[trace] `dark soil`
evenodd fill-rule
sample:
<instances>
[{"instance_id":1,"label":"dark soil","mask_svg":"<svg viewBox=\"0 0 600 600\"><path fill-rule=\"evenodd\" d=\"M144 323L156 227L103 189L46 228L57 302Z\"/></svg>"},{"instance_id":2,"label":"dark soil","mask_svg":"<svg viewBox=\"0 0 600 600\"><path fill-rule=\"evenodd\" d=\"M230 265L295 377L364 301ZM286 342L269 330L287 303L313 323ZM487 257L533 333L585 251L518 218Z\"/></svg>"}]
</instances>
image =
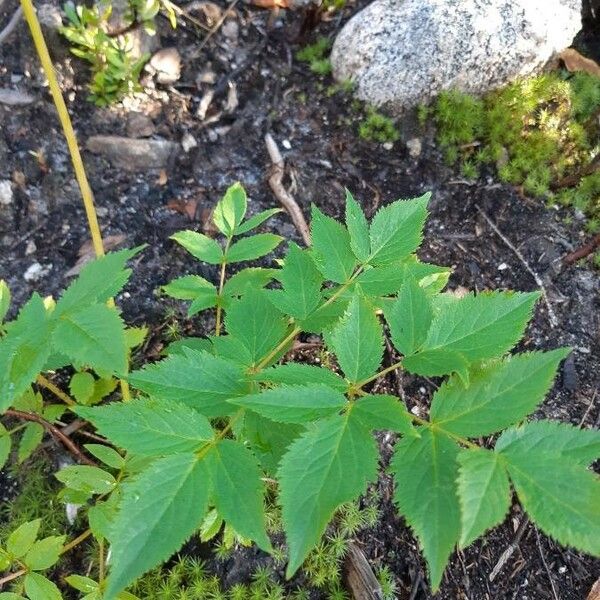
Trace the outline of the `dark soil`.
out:
<instances>
[{"instance_id":1,"label":"dark soil","mask_svg":"<svg viewBox=\"0 0 600 600\"><path fill-rule=\"evenodd\" d=\"M546 208L540 201L522 197L514 188L496 183L491 174L469 183L445 166L434 144L431 128L420 129L410 115L401 126L402 140L420 137L424 148L419 158L410 158L403 140L389 148L357 138L357 123L362 113L346 95L327 93L332 80L317 77L292 57L298 47L320 35L332 36L358 6L352 5L312 31L302 13L260 11L239 3L232 20L239 26L238 35L227 39L220 30L202 51L196 51L204 33L188 23L173 33L164 22L160 27L162 47L177 46L183 59L183 77L172 87L161 87L138 98L135 108L151 115L159 136L179 142L186 131L194 136L199 145L188 153L182 152L163 178L155 171L132 173L89 153L84 156L105 236L123 234L126 245L149 244L136 263L131 283L118 300L129 323L148 323L154 332L148 354L159 351L174 304L157 296L156 289L176 276L199 270L198 265L167 238L178 229L206 227L209 211L228 185L239 179L247 188L253 213L277 204L266 181L270 167L263 136L271 131L285 155L289 184L306 215L312 202L333 216L341 217L344 186L352 189L369 214L388 201L432 191L431 214L421 258L454 267L450 288L533 290L538 286L524 264L488 224L477 208L485 212L543 281L559 325L552 327L545 303L540 303L523 345L531 350L570 345L574 351L539 415L592 428L600 421L600 398L595 398L600 384L600 274L585 264L562 268L561 258L586 241L577 217L567 227L564 212ZM0 47L0 88L21 78L20 87L37 96L36 102L26 107L0 107L0 179L21 178L12 205L0 212L1 277L8 281L18 306L33 292L57 295L69 281L64 274L76 264L78 251L90 236L56 114L40 74L26 27L22 23L9 42ZM516 506L506 523L462 553L455 555L437 597L447 599L583 599L600 573L600 562L559 546L528 525L516 549L493 582L488 581L491 571L513 540L522 515ZM397 578L400 599L431 598L416 541L391 507L391 482L385 477L379 482L384 516L378 528L361 534L359 541L373 566L388 565ZM60 49L55 50L59 72L80 142L95 134L125 134L127 108L98 109L86 101L86 68ZM407 377L383 383L402 390L410 407L427 408L432 389ZM195 117L199 101L211 84L195 84L199 73L210 70L216 75L215 96L206 115L216 119L210 124ZM273 231L301 243L301 239L285 213L270 221ZM25 282L23 274L36 261L48 272L36 282ZM239 104L230 114L223 109L230 87L235 85ZM16 6L15 0L8 0L2 10L5 18ZM383 438L383 457L390 455L392 439ZM233 561L242 573L248 551ZM205 277L215 279L211 268L199 267ZM194 323L182 327L202 331L205 323Z\"/></svg>"}]
</instances>

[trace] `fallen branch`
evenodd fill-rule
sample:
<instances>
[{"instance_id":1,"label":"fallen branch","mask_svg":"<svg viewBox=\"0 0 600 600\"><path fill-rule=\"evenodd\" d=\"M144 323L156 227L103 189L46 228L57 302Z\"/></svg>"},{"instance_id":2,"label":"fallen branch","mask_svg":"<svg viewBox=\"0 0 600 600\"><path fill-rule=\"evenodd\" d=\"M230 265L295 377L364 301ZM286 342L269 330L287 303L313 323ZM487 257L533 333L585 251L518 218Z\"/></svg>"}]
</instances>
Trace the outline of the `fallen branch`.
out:
<instances>
[{"instance_id":1,"label":"fallen branch","mask_svg":"<svg viewBox=\"0 0 600 600\"><path fill-rule=\"evenodd\" d=\"M511 249L526 269L531 275L542 292L542 296L547 308L550 324L552 328L556 327L558 324L558 320L551 304L549 300L547 292L541 278L531 267L525 259L522 254L499 229L487 214L476 204L475 207L492 229L501 239L509 249Z\"/></svg>"},{"instance_id":2,"label":"fallen branch","mask_svg":"<svg viewBox=\"0 0 600 600\"><path fill-rule=\"evenodd\" d=\"M18 410L10 409L5 412L6 415L29 421L36 422L43 426L46 430L65 446L65 448L75 456L82 463L92 466L97 466L96 463L87 457L72 440L59 429L39 415Z\"/></svg>"},{"instance_id":3,"label":"fallen branch","mask_svg":"<svg viewBox=\"0 0 600 600\"><path fill-rule=\"evenodd\" d=\"M273 137L268 133L265 137L265 141L272 164L272 173L269 178L269 184L275 196L288 213L307 246L311 245L310 231L304 216L296 201L283 185L283 180L285 169L285 165L284 160Z\"/></svg>"},{"instance_id":4,"label":"fallen branch","mask_svg":"<svg viewBox=\"0 0 600 600\"><path fill-rule=\"evenodd\" d=\"M489 581L493 582L494 580L510 558L518 546L529 524L529 520L527 518L523 518L523 520L520 524L513 540L502 554L493 569L489 576Z\"/></svg>"},{"instance_id":5,"label":"fallen branch","mask_svg":"<svg viewBox=\"0 0 600 600\"><path fill-rule=\"evenodd\" d=\"M23 13L20 6L13 14L11 18L5 27L0 33L0 45L11 35L16 28L20 21Z\"/></svg>"},{"instance_id":6,"label":"fallen branch","mask_svg":"<svg viewBox=\"0 0 600 600\"><path fill-rule=\"evenodd\" d=\"M351 542L348 547L348 552L345 563L345 574L346 582L354 600L382 600L383 598L381 587L368 562L363 552L356 544Z\"/></svg>"},{"instance_id":7,"label":"fallen branch","mask_svg":"<svg viewBox=\"0 0 600 600\"><path fill-rule=\"evenodd\" d=\"M597 234L591 241L572 252L566 255L563 259L563 264L570 265L588 256L594 252L596 248L600 247L600 234Z\"/></svg>"}]
</instances>

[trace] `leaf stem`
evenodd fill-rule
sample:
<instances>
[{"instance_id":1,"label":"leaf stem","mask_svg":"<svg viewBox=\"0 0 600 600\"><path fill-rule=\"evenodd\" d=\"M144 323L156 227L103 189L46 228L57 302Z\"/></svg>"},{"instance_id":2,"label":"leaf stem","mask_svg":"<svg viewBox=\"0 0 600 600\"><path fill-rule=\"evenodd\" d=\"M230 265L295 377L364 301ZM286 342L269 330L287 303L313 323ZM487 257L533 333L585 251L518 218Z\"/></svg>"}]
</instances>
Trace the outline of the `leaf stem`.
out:
<instances>
[{"instance_id":1,"label":"leaf stem","mask_svg":"<svg viewBox=\"0 0 600 600\"><path fill-rule=\"evenodd\" d=\"M222 323L222 307L221 305L223 288L224 288L226 266L227 262L227 252L233 237L228 237L226 243L220 268L219 285L218 291L216 313L215 336L220 336Z\"/></svg>"},{"instance_id":2,"label":"leaf stem","mask_svg":"<svg viewBox=\"0 0 600 600\"><path fill-rule=\"evenodd\" d=\"M66 553L84 541L93 534L91 530L92 529L88 529L68 543L64 545L60 552L61 555Z\"/></svg>"},{"instance_id":3,"label":"leaf stem","mask_svg":"<svg viewBox=\"0 0 600 600\"><path fill-rule=\"evenodd\" d=\"M355 384L354 388L355 387L359 389L365 385L380 378L397 369L402 367L402 360L395 363L384 369L372 376Z\"/></svg>"},{"instance_id":4,"label":"leaf stem","mask_svg":"<svg viewBox=\"0 0 600 600\"><path fill-rule=\"evenodd\" d=\"M243 416L245 409L240 409L231 417L228 423L217 435L213 440L209 442L199 450L196 456L198 460L200 460L205 457L208 452L231 431L235 422Z\"/></svg>"},{"instance_id":5,"label":"leaf stem","mask_svg":"<svg viewBox=\"0 0 600 600\"><path fill-rule=\"evenodd\" d=\"M1 590L4 585L4 584L9 582L27 573L27 569L20 569L20 570L10 574L0 579L0 588Z\"/></svg>"},{"instance_id":6,"label":"leaf stem","mask_svg":"<svg viewBox=\"0 0 600 600\"><path fill-rule=\"evenodd\" d=\"M46 378L41 374L39 374L35 382L40 386L48 390L61 400L66 404L70 406L74 406L78 404L68 395L64 392L57 386L52 382Z\"/></svg>"}]
</instances>

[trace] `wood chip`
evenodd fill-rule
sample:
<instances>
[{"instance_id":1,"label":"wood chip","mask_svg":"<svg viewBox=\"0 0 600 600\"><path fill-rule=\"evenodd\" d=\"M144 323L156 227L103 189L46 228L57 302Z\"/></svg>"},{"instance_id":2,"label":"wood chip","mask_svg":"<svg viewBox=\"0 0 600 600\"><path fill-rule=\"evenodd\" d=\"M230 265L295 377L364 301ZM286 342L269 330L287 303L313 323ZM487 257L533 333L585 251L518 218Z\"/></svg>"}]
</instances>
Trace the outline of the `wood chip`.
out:
<instances>
[{"instance_id":1,"label":"wood chip","mask_svg":"<svg viewBox=\"0 0 600 600\"><path fill-rule=\"evenodd\" d=\"M559 54L559 57L563 62L568 71L573 72L578 72L582 71L600 78L600 66L594 60L584 57L576 50L572 48L567 48Z\"/></svg>"},{"instance_id":2,"label":"wood chip","mask_svg":"<svg viewBox=\"0 0 600 600\"><path fill-rule=\"evenodd\" d=\"M587 600L600 600L600 577L593 585L587 598Z\"/></svg>"},{"instance_id":3,"label":"wood chip","mask_svg":"<svg viewBox=\"0 0 600 600\"><path fill-rule=\"evenodd\" d=\"M78 252L79 257L75 265L65 274L65 278L72 277L78 275L84 266L89 262L95 258L95 254L92 241L88 239L80 248ZM110 235L104 238L103 241L105 251L109 251L115 248L121 244L126 240L126 236L122 234L117 234L115 235Z\"/></svg>"},{"instance_id":4,"label":"wood chip","mask_svg":"<svg viewBox=\"0 0 600 600\"><path fill-rule=\"evenodd\" d=\"M348 552L344 566L346 583L352 594L354 600L383 600L383 595L381 587L362 550L355 543L349 543Z\"/></svg>"}]
</instances>

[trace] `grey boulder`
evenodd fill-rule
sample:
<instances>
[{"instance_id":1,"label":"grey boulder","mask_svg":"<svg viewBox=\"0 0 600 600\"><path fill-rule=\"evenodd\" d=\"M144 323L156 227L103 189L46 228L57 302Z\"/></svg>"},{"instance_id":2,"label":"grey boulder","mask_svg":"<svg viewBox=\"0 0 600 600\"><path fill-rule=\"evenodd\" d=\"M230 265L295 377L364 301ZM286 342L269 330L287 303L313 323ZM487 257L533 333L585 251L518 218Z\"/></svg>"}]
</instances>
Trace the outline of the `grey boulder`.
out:
<instances>
[{"instance_id":1,"label":"grey boulder","mask_svg":"<svg viewBox=\"0 0 600 600\"><path fill-rule=\"evenodd\" d=\"M469 93L480 94L499 87L516 78L530 74L539 69L558 52L569 46L581 26L581 0L376 0L351 19L339 33L333 47L331 57L334 76L339 81L353 81L359 98L375 106L384 106L396 113L431 99L444 90L455 88Z\"/></svg>"}]
</instances>

